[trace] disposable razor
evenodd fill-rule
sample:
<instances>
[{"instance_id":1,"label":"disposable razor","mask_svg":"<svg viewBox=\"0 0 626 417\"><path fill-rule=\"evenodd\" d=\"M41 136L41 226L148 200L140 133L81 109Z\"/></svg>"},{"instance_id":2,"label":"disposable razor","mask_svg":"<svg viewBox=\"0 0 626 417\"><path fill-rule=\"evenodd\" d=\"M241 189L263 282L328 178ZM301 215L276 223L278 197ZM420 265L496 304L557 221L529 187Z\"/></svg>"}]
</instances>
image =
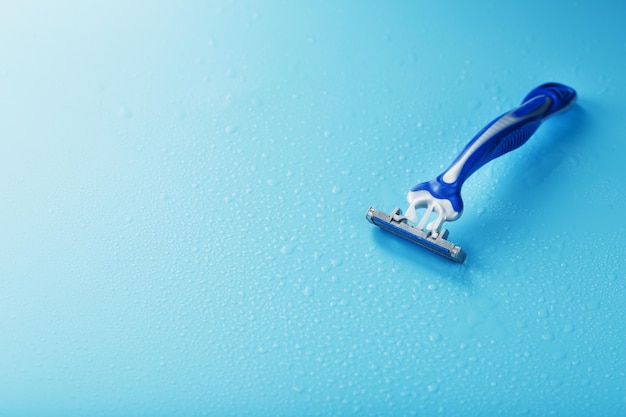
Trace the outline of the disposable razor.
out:
<instances>
[{"instance_id":1,"label":"disposable razor","mask_svg":"<svg viewBox=\"0 0 626 417\"><path fill-rule=\"evenodd\" d=\"M463 263L466 258L466 254L461 247L447 240L449 232L442 227L444 223L458 220L462 213L464 205L461 196L462 185L473 173L488 162L523 145L546 119L573 106L577 95L574 89L558 83L546 83L532 90L523 100L520 106L496 118L479 131L447 169L433 180L421 183L411 188L407 195L408 207L404 215L398 207L388 214L372 208L367 211L366 218L369 222L389 232L458 263ZM422 216L417 216L419 208Z\"/></svg>"}]
</instances>

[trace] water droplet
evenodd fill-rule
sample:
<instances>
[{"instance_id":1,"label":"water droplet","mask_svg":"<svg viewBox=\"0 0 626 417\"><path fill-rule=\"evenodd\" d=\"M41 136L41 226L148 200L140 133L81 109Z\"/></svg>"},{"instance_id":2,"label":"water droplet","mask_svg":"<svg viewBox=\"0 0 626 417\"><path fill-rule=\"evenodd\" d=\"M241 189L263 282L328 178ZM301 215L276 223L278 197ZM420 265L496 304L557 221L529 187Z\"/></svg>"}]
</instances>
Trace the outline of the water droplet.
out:
<instances>
[{"instance_id":1,"label":"water droplet","mask_svg":"<svg viewBox=\"0 0 626 417\"><path fill-rule=\"evenodd\" d=\"M123 106L119 108L118 114L119 116L125 119L129 119L133 117L133 113L132 112L128 107L124 106Z\"/></svg>"},{"instance_id":2,"label":"water droplet","mask_svg":"<svg viewBox=\"0 0 626 417\"><path fill-rule=\"evenodd\" d=\"M295 248L294 245L290 244L286 244L288 245L284 245L280 250L281 253L285 255L292 254Z\"/></svg>"},{"instance_id":3,"label":"water droplet","mask_svg":"<svg viewBox=\"0 0 626 417\"><path fill-rule=\"evenodd\" d=\"M334 267L340 266L343 262L343 259L341 258L333 258L335 259L330 259L330 264Z\"/></svg>"},{"instance_id":4,"label":"water droplet","mask_svg":"<svg viewBox=\"0 0 626 417\"><path fill-rule=\"evenodd\" d=\"M557 387L561 385L562 384L562 380L557 378L554 378L550 380L550 386L555 387Z\"/></svg>"},{"instance_id":5,"label":"water droplet","mask_svg":"<svg viewBox=\"0 0 626 417\"><path fill-rule=\"evenodd\" d=\"M437 341L441 340L441 335L438 333L432 333L429 335L429 339L433 342L439 342Z\"/></svg>"},{"instance_id":6,"label":"water droplet","mask_svg":"<svg viewBox=\"0 0 626 417\"><path fill-rule=\"evenodd\" d=\"M481 104L482 103L478 100L470 100L467 104L467 105L468 110L475 110L479 108Z\"/></svg>"}]
</instances>

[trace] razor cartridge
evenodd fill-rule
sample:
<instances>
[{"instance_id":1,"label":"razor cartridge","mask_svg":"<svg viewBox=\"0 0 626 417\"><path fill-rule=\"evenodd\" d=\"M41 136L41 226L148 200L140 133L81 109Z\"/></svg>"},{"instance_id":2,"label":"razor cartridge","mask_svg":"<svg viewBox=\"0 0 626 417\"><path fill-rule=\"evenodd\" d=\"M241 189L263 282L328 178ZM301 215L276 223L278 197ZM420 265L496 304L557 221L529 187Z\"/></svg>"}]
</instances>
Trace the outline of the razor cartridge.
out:
<instances>
[{"instance_id":1,"label":"razor cartridge","mask_svg":"<svg viewBox=\"0 0 626 417\"><path fill-rule=\"evenodd\" d=\"M533 134L544 121L553 115L569 109L575 103L577 94L572 88L558 83L546 83L532 90L523 100L520 106L496 118L479 131L447 169L433 180L421 183L411 188L407 195L408 207L404 216L400 209L395 209L390 215L372 208L367 211L366 217L369 222L385 230L458 263L464 262L466 255L460 247L446 240L449 232L441 227L447 222L458 220L463 211L463 201L461 197L461 189L463 184L471 175L488 162L522 146ZM417 209L424 209L424 214L418 220Z\"/></svg>"},{"instance_id":2,"label":"razor cartridge","mask_svg":"<svg viewBox=\"0 0 626 417\"><path fill-rule=\"evenodd\" d=\"M465 253L460 246L446 240L449 234L448 230L444 229L438 232L426 232L407 223L407 219L399 208L394 209L390 215L370 207L366 214L366 219L371 223L389 232L458 263L463 263L466 257Z\"/></svg>"}]
</instances>

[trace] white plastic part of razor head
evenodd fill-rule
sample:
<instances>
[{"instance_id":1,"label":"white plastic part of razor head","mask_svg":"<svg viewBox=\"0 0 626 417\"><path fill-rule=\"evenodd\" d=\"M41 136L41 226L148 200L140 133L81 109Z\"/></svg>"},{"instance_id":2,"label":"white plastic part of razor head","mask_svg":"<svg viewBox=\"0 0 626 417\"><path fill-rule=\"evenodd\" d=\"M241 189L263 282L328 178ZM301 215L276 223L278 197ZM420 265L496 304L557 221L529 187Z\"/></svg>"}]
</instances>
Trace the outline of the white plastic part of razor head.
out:
<instances>
[{"instance_id":1,"label":"white plastic part of razor head","mask_svg":"<svg viewBox=\"0 0 626 417\"><path fill-rule=\"evenodd\" d=\"M453 221L459 218L461 213L454 210L450 201L446 199L435 198L429 191L423 190L418 191L412 191L408 193L407 198L409 205L404 216L410 221L417 224L417 228L421 230L425 230L438 233L443 225L445 221ZM421 217L418 222L417 209L425 209L424 213ZM430 217L433 211L437 214L436 219L426 224Z\"/></svg>"}]
</instances>

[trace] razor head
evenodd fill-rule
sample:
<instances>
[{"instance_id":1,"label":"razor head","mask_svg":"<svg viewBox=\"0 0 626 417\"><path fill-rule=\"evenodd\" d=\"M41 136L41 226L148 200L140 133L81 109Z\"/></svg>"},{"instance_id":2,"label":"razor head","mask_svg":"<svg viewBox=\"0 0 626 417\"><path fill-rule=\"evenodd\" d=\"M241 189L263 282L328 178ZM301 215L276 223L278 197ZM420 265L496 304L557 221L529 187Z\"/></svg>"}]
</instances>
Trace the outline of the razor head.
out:
<instances>
[{"instance_id":1,"label":"razor head","mask_svg":"<svg viewBox=\"0 0 626 417\"><path fill-rule=\"evenodd\" d=\"M398 208L394 209L390 214L388 214L370 207L366 214L366 220L382 229L447 258L457 263L464 263L467 254L458 246L453 243L446 240L449 233L446 229L442 229L439 233L426 232L409 224L406 217L402 215L402 211Z\"/></svg>"}]
</instances>

